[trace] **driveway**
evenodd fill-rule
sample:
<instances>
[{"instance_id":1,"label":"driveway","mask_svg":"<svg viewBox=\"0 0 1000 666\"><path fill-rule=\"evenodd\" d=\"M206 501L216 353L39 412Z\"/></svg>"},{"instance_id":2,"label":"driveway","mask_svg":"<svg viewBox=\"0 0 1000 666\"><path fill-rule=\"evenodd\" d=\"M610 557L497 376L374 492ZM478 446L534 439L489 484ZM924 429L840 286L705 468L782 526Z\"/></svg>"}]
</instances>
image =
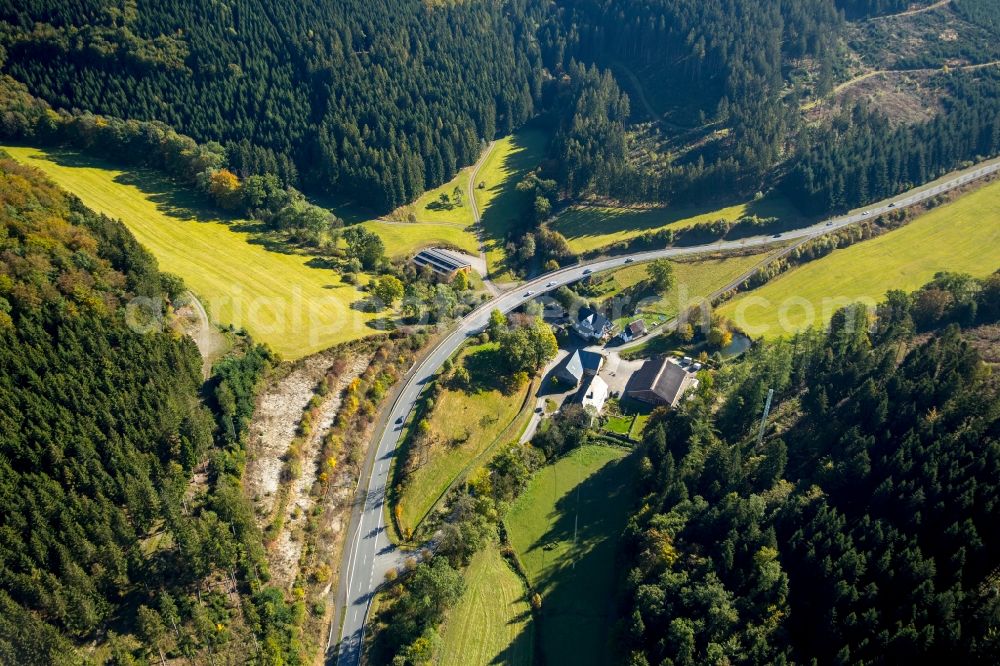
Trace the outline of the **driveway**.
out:
<instances>
[{"instance_id":1,"label":"driveway","mask_svg":"<svg viewBox=\"0 0 1000 666\"><path fill-rule=\"evenodd\" d=\"M484 279L487 275L487 268L485 256L466 254L453 249L448 249L447 252L455 256L468 262L477 273Z\"/></svg>"},{"instance_id":2,"label":"driveway","mask_svg":"<svg viewBox=\"0 0 1000 666\"><path fill-rule=\"evenodd\" d=\"M594 346L587 349L605 355L605 361L599 375L608 385L610 394L620 396L624 393L625 388L632 375L642 367L644 360L630 360L622 359L616 351L605 348Z\"/></svg>"},{"instance_id":3,"label":"driveway","mask_svg":"<svg viewBox=\"0 0 1000 666\"><path fill-rule=\"evenodd\" d=\"M525 443L531 440L545 414L545 405L547 400L554 402L556 410L560 409L565 400L577 392L578 386L565 391L559 391L551 381L551 371L575 349L567 349L559 348L556 357L545 366L542 371L542 379L535 397L535 403L531 419L520 439L520 443Z\"/></svg>"}]
</instances>

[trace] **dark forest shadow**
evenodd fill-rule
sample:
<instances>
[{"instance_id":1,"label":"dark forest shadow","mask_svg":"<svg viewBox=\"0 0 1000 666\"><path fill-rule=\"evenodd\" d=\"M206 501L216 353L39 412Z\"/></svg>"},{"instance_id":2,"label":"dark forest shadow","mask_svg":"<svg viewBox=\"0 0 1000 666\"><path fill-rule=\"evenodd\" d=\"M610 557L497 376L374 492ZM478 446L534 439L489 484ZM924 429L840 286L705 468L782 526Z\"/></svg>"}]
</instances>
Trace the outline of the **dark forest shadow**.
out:
<instances>
[{"instance_id":1,"label":"dark forest shadow","mask_svg":"<svg viewBox=\"0 0 1000 666\"><path fill-rule=\"evenodd\" d=\"M531 663L540 663L537 658L532 658L536 651L535 634L535 624L531 617L530 611L526 611L509 620L508 624L520 623L528 620L522 628L508 645L496 655L490 659L489 664L505 665Z\"/></svg>"},{"instance_id":2,"label":"dark forest shadow","mask_svg":"<svg viewBox=\"0 0 1000 666\"><path fill-rule=\"evenodd\" d=\"M556 505L557 518L549 529L528 550L544 549L551 544L576 542L561 556L559 566L536 582L536 589L543 597L539 630L540 646L547 663L598 664L609 663L608 642L613 618L613 606L618 580L616 565L619 538L634 502L634 480L637 473L637 458L634 454L608 463L585 479L573 490L559 499Z\"/></svg>"},{"instance_id":3,"label":"dark forest shadow","mask_svg":"<svg viewBox=\"0 0 1000 666\"><path fill-rule=\"evenodd\" d=\"M531 170L538 166L542 161L549 138L548 132L538 129L523 129L514 135L513 148L503 159L502 168L510 174L502 181L491 185L488 189L494 196L490 203L481 212L481 223L487 239L487 249L502 247L509 232L522 226L522 217L526 207L531 203L529 194L517 191L516 185ZM479 189L479 182L473 184L473 188Z\"/></svg>"}]
</instances>

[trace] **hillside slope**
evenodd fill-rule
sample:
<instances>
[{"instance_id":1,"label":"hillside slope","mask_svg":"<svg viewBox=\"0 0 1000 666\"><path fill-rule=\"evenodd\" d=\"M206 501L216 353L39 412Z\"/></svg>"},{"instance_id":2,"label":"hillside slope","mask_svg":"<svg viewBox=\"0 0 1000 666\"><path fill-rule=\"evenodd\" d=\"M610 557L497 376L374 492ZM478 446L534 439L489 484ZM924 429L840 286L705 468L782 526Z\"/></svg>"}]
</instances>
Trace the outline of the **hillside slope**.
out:
<instances>
[{"instance_id":1,"label":"hillside slope","mask_svg":"<svg viewBox=\"0 0 1000 666\"><path fill-rule=\"evenodd\" d=\"M259 616L248 592L248 569L260 565L260 538L237 488L238 462L224 462L238 442L232 418L215 441L216 420L201 400L201 360L193 341L173 332L165 299L180 294L182 283L158 272L155 261L119 223L91 212L35 171L3 158L0 169L0 502L0 662L26 664L80 663L85 653L100 661L113 657L118 663L184 652L199 659L210 650L240 660L248 657L253 632L263 637L288 618ZM255 375L247 373L219 411L226 415L244 400ZM287 649L287 639L274 635L275 655Z\"/></svg>"}]
</instances>

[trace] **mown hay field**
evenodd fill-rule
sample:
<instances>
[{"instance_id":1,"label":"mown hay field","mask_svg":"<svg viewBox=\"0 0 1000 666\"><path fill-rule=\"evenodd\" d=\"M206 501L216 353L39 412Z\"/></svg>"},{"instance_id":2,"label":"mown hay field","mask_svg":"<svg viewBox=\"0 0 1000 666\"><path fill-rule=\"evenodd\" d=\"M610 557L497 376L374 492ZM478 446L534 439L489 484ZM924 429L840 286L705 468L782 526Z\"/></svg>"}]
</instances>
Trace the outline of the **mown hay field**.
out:
<instances>
[{"instance_id":1,"label":"mown hay field","mask_svg":"<svg viewBox=\"0 0 1000 666\"><path fill-rule=\"evenodd\" d=\"M267 343L284 358L293 359L376 332L367 323L375 316L351 307L364 297L354 286L341 282L338 274L328 269L310 266L310 256L272 251L255 242L251 233L239 229L247 223L237 220L224 220L201 204L197 196L154 171L143 169L122 169L75 151L8 146L2 148L18 161L39 168L64 189L78 196L88 207L122 221L136 237L156 257L161 269L180 276L199 298L216 323L246 328L256 340Z\"/></svg>"}]
</instances>

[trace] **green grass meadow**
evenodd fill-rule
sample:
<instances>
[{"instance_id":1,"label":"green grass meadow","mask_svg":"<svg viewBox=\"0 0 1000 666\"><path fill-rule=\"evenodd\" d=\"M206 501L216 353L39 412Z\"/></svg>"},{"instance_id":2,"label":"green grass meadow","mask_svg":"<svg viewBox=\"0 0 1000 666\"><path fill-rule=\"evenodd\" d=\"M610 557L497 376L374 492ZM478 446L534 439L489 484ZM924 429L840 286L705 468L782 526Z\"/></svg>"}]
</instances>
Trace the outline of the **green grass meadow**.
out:
<instances>
[{"instance_id":1,"label":"green grass meadow","mask_svg":"<svg viewBox=\"0 0 1000 666\"><path fill-rule=\"evenodd\" d=\"M399 222L372 220L362 224L380 236L384 242L387 255L394 258L407 257L426 247L445 246L455 248L473 255L478 255L478 241L473 231L458 224L437 222Z\"/></svg>"},{"instance_id":2,"label":"green grass meadow","mask_svg":"<svg viewBox=\"0 0 1000 666\"><path fill-rule=\"evenodd\" d=\"M240 227L247 223L237 220L220 220L217 214L203 206L196 195L177 187L157 172L143 169L121 169L74 151L8 146L3 148L17 160L40 169L60 186L78 196L88 207L121 221L157 259L161 269L179 275L197 295L216 323L246 328L256 340L267 343L284 358L295 359L343 342L374 333L367 323L375 316L350 307L364 296L354 286L341 282L338 273L309 265L310 256L268 250Z\"/></svg>"},{"instance_id":3,"label":"green grass meadow","mask_svg":"<svg viewBox=\"0 0 1000 666\"><path fill-rule=\"evenodd\" d=\"M632 489L636 473L635 456L628 456L624 449L589 444L574 451L536 473L525 492L514 502L505 520L511 542L525 566L532 584L542 596L541 616L536 628L545 662L553 664L600 665L614 662L609 648L617 575L615 565L618 539L633 503Z\"/></svg>"},{"instance_id":4,"label":"green grass meadow","mask_svg":"<svg viewBox=\"0 0 1000 666\"><path fill-rule=\"evenodd\" d=\"M432 443L425 452L414 452L420 461L411 474L397 502L401 507L401 527L415 530L440 497L469 464L486 451L515 420L519 413L530 385L510 395L501 392L496 373L492 371L497 345L492 343L467 348L460 353L455 362L466 366L472 376L474 387L470 390L447 388L438 398L428 419L430 427L429 437Z\"/></svg>"},{"instance_id":5,"label":"green grass meadow","mask_svg":"<svg viewBox=\"0 0 1000 666\"><path fill-rule=\"evenodd\" d=\"M464 573L467 588L461 599L451 610L441 632L442 638L437 661L438 666L486 666L490 664L503 664L507 666L531 666L533 661L534 639L530 605L525 597L526 590L521 580L504 560L496 544L490 544L475 555Z\"/></svg>"},{"instance_id":6,"label":"green grass meadow","mask_svg":"<svg viewBox=\"0 0 1000 666\"><path fill-rule=\"evenodd\" d=\"M700 303L708 296L749 270L766 258L766 253L742 256L716 257L693 261L673 262L674 267L675 285L666 293L662 295L649 292L640 299L638 315L647 321L647 325L653 325L675 317L681 310ZM603 303L624 291L648 279L646 264L632 264L616 270L599 274L593 278L594 288L598 294L597 299ZM616 318L616 324L621 326L636 318L632 314Z\"/></svg>"},{"instance_id":7,"label":"green grass meadow","mask_svg":"<svg viewBox=\"0 0 1000 666\"><path fill-rule=\"evenodd\" d=\"M525 205L525 194L516 191L516 185L531 170L538 166L542 160L549 138L546 132L536 129L524 129L512 135L497 140L491 153L482 167L474 184L474 192L487 238L487 259L490 273L498 271L504 259L504 240L508 232L517 225ZM481 182L485 187L479 188Z\"/></svg>"},{"instance_id":8,"label":"green grass meadow","mask_svg":"<svg viewBox=\"0 0 1000 666\"><path fill-rule=\"evenodd\" d=\"M469 166L460 170L453 179L433 189L427 191L411 204L403 207L400 212L407 213L411 212L415 215L417 222L444 222L456 224L469 225L473 222L472 210L467 194L469 180L473 167ZM453 196L456 186L461 192L461 201L457 201ZM439 200L442 194L448 195L449 200L448 204L444 204Z\"/></svg>"},{"instance_id":9,"label":"green grass meadow","mask_svg":"<svg viewBox=\"0 0 1000 666\"><path fill-rule=\"evenodd\" d=\"M603 426L604 430L614 434L626 436L635 441L639 441L645 425L649 418L651 409L646 404L625 398L621 401L620 406L621 413L614 416L609 416Z\"/></svg>"},{"instance_id":10,"label":"green grass meadow","mask_svg":"<svg viewBox=\"0 0 1000 666\"><path fill-rule=\"evenodd\" d=\"M679 229L699 223L722 219L733 221L743 216L776 217L784 219L800 219L802 214L784 197L773 195L757 201L748 202L717 209L682 207L648 208L620 208L604 206L578 206L566 211L550 224L550 228L563 234L567 239L571 249L576 253L583 253L605 247L619 241L625 241L645 233L666 229Z\"/></svg>"},{"instance_id":11,"label":"green grass meadow","mask_svg":"<svg viewBox=\"0 0 1000 666\"><path fill-rule=\"evenodd\" d=\"M479 253L479 243L473 224L473 215L467 192L472 167L465 167L450 181L425 193L412 203L399 209L389 216L393 220L367 220L364 225L381 236L386 246L386 253L392 257L406 257L426 247L437 246L453 247L474 255ZM460 205L453 197L453 191L457 186L462 193ZM447 194L450 202L445 206L440 200L440 194ZM405 221L410 213L415 217L414 223Z\"/></svg>"},{"instance_id":12,"label":"green grass meadow","mask_svg":"<svg viewBox=\"0 0 1000 666\"><path fill-rule=\"evenodd\" d=\"M474 255L479 253L479 245L467 190L472 170L471 166L463 169L450 181L421 195L416 201L395 211L391 216L394 221L368 220L363 223L382 237L388 254L393 257L406 257L426 247L441 245L453 247ZM486 248L488 267L495 277L504 277L501 267L505 259L504 240L511 227L517 223L525 204L524 195L516 191L516 184L542 161L549 134L537 129L525 129L497 140L479 172L474 188L474 193L487 239ZM457 186L462 192L461 204L456 204L453 193ZM446 206L439 201L442 193L449 195L450 203ZM416 222L403 222L411 212Z\"/></svg>"},{"instance_id":13,"label":"green grass meadow","mask_svg":"<svg viewBox=\"0 0 1000 666\"><path fill-rule=\"evenodd\" d=\"M861 242L791 270L758 289L743 295L724 305L720 311L753 337L775 338L814 325L825 325L836 310L851 302L862 301L875 305L890 289L915 290L930 281L935 273L942 271L962 272L982 277L1000 268L1000 182L994 182L919 217L903 227L868 241Z\"/></svg>"},{"instance_id":14,"label":"green grass meadow","mask_svg":"<svg viewBox=\"0 0 1000 666\"><path fill-rule=\"evenodd\" d=\"M620 415L609 417L604 425L604 429L613 433L627 436L631 429L634 419L634 415Z\"/></svg>"}]
</instances>

